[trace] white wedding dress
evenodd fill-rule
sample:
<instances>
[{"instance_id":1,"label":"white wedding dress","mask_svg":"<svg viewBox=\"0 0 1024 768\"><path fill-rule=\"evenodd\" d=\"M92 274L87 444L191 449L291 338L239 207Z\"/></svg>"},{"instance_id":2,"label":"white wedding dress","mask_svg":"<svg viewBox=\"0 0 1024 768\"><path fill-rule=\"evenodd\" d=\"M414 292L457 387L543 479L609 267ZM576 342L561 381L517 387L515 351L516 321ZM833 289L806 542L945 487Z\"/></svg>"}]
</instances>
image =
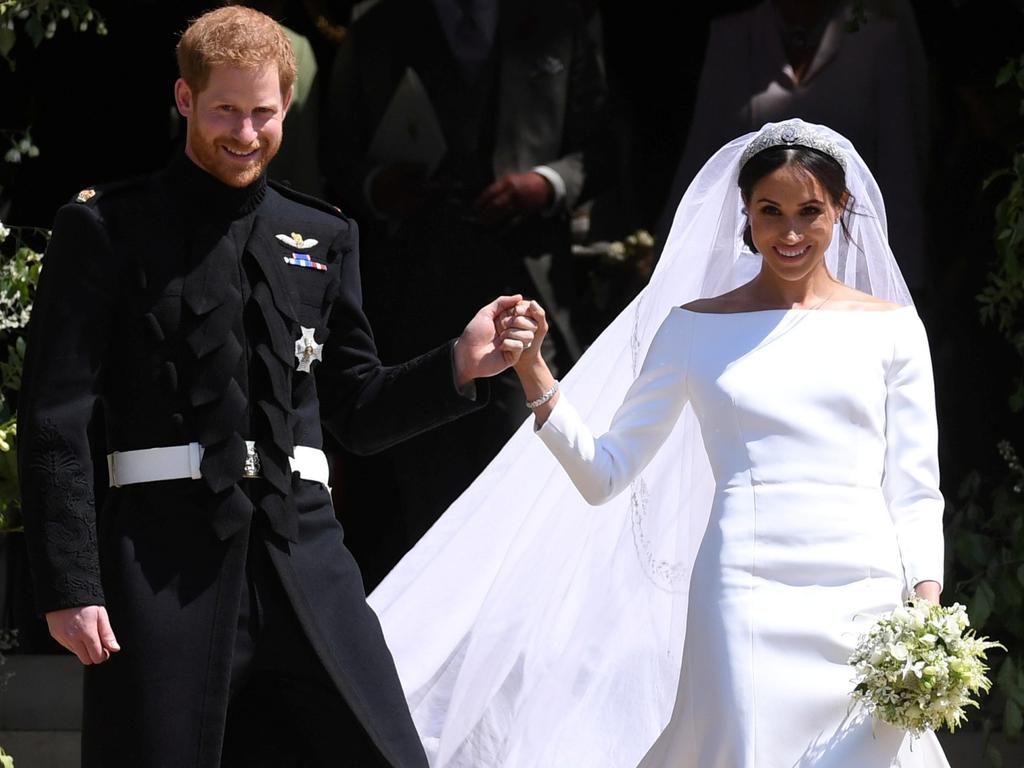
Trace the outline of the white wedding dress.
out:
<instances>
[{"instance_id":1,"label":"white wedding dress","mask_svg":"<svg viewBox=\"0 0 1024 768\"><path fill-rule=\"evenodd\" d=\"M852 671L846 661L860 631L899 602L916 580L942 579L942 500L938 490L934 401L926 336L888 244L882 194L856 149L834 130L793 120L732 140L709 159L681 200L673 227L650 283L594 342L561 381L562 395L537 438L531 418L368 598L378 615L432 768L868 768L941 768L948 765L933 734L917 740L849 712ZM731 291L756 277L762 262L741 240L746 220L737 181L743 153L760 140L789 142L788 136L843 158L854 210L824 253L829 273L845 284L903 307L861 312L788 310L729 315L695 314L677 305ZM574 482L593 502L619 495L596 509L584 502Z\"/></svg>"},{"instance_id":2,"label":"white wedding dress","mask_svg":"<svg viewBox=\"0 0 1024 768\"><path fill-rule=\"evenodd\" d=\"M672 720L641 763L642 768L874 768L948 765L933 733L911 743L904 732L849 711L852 671L847 661L857 638L878 615L899 605L911 584L943 578L942 498L939 492L933 381L925 331L913 307L869 311L771 310L734 314L702 314L674 307L653 340L642 369L604 435L595 438L563 395L538 433L588 501L599 504L626 489L658 451L688 401L699 421L715 482L710 520L692 569L681 676Z\"/></svg>"}]
</instances>

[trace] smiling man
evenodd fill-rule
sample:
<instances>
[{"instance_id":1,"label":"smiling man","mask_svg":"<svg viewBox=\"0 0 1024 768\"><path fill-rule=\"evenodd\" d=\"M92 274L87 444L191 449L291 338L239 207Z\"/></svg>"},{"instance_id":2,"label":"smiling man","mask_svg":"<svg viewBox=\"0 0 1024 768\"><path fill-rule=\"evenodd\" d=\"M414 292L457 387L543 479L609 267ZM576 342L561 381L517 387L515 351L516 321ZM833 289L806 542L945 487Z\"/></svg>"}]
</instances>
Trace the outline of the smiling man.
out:
<instances>
[{"instance_id":1,"label":"smiling man","mask_svg":"<svg viewBox=\"0 0 1024 768\"><path fill-rule=\"evenodd\" d=\"M266 168L279 147L295 74L295 58L280 26L255 10L232 6L205 14L180 39L176 102L188 125L186 148L165 170L144 179L84 190L58 212L32 318L19 421L23 507L38 605L54 637L87 665L83 760L89 767L224 766L426 766L389 653L332 509L322 428L355 453L376 451L479 407L474 379L504 371L532 340L532 322L520 316L500 334L497 322L520 298L503 296L477 313L461 337L400 366L382 367L362 310L356 225L331 206L267 182ZM96 454L97 435L107 451Z\"/></svg>"}]
</instances>

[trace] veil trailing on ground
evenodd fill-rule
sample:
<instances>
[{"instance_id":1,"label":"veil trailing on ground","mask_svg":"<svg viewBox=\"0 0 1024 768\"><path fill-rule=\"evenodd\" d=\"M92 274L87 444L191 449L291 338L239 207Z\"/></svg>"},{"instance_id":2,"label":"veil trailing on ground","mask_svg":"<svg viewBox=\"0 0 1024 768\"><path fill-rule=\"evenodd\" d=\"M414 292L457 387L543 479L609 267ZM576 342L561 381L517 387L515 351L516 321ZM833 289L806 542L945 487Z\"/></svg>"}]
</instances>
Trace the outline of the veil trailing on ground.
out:
<instances>
[{"instance_id":1,"label":"veil trailing on ground","mask_svg":"<svg viewBox=\"0 0 1024 768\"><path fill-rule=\"evenodd\" d=\"M371 595L432 766L528 768L634 768L669 721L677 689L684 635L690 570L709 515L713 483L697 420L688 405L664 446L628 491L599 508L588 506L533 431L533 418L523 425L491 463ZM741 235L745 223L737 181L741 154L751 141L775 125L725 144L704 166L682 198L661 259L649 284L600 336L563 380L561 387L596 435L604 431L642 364L648 346L672 306L729 291L755 277L761 260L744 246ZM904 305L911 299L888 245L882 196L865 163L846 139L827 128L787 120L796 133L835 141L847 160L847 184L855 201L847 239L838 228L826 255L831 274L851 286Z\"/></svg>"}]
</instances>

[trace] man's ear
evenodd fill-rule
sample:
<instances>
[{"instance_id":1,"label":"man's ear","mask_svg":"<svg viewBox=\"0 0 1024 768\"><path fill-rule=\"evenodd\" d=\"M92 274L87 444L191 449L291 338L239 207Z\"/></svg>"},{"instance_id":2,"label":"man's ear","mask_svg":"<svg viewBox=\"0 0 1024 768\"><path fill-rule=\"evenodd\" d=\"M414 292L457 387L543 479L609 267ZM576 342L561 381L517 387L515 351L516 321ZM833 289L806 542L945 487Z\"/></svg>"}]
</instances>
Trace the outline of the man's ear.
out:
<instances>
[{"instance_id":1,"label":"man's ear","mask_svg":"<svg viewBox=\"0 0 1024 768\"><path fill-rule=\"evenodd\" d=\"M192 90L182 78L178 78L175 83L174 88L175 101L179 112L183 117L188 118L191 116L194 106L194 100Z\"/></svg>"},{"instance_id":2,"label":"man's ear","mask_svg":"<svg viewBox=\"0 0 1024 768\"><path fill-rule=\"evenodd\" d=\"M291 104L294 93L294 83L283 96L283 116L285 116Z\"/></svg>"}]
</instances>

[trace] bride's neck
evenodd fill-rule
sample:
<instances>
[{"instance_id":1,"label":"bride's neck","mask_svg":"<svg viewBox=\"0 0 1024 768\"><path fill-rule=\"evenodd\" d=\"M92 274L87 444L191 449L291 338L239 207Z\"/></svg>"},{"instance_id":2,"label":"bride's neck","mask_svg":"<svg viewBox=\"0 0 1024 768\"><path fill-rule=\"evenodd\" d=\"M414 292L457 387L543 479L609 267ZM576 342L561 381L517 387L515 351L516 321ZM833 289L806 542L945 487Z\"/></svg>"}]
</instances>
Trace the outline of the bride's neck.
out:
<instances>
[{"instance_id":1,"label":"bride's neck","mask_svg":"<svg viewBox=\"0 0 1024 768\"><path fill-rule=\"evenodd\" d=\"M814 308L828 300L840 284L824 269L815 270L804 279L791 281L782 279L764 267L751 285L753 296L767 307L792 308Z\"/></svg>"}]
</instances>

